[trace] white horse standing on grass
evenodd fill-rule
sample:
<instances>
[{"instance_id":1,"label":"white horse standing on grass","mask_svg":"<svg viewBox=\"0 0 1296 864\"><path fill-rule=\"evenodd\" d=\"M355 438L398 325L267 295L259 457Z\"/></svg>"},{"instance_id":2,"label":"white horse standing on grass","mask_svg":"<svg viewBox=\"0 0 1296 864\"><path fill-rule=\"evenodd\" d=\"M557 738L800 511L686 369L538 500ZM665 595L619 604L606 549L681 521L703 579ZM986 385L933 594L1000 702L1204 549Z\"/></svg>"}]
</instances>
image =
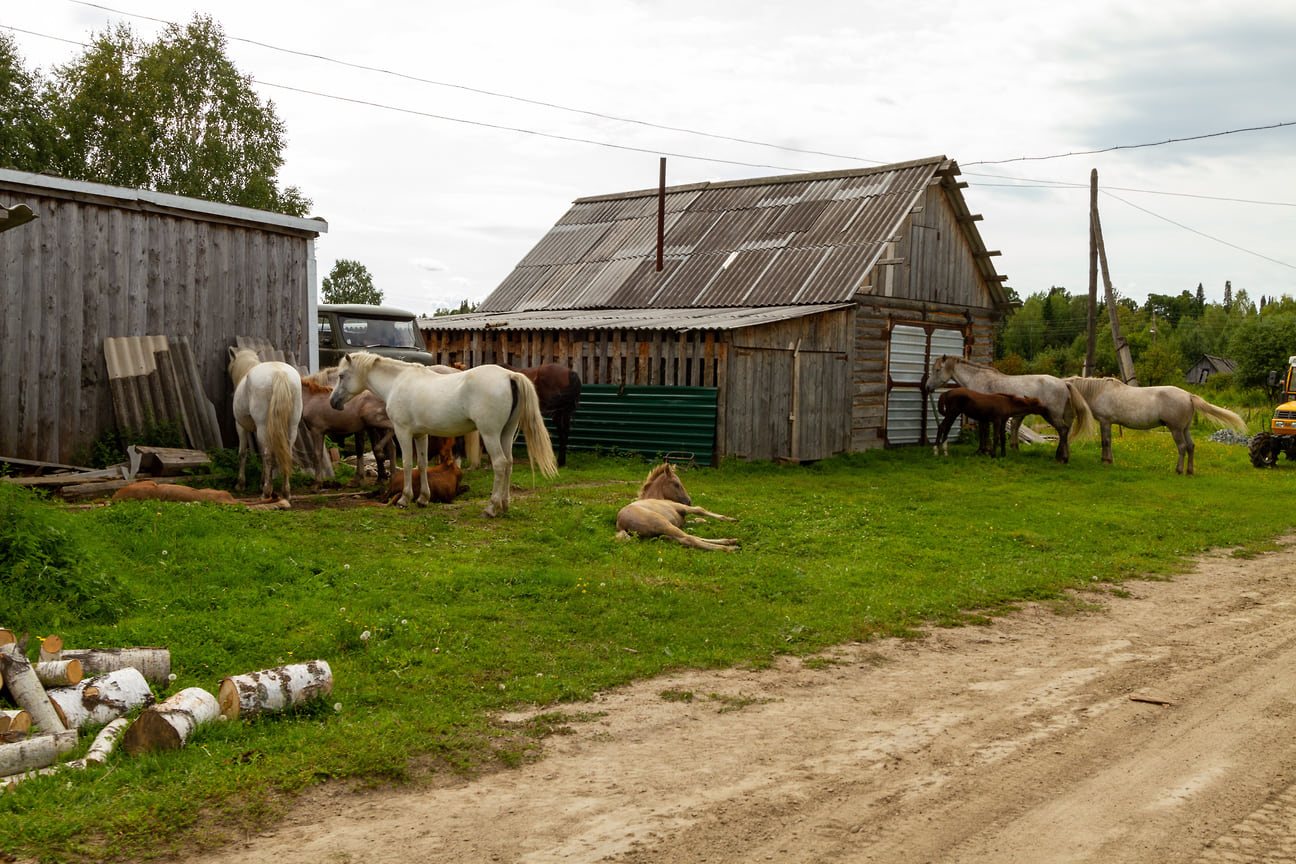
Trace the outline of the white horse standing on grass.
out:
<instances>
[{"instance_id":1,"label":"white horse standing on grass","mask_svg":"<svg viewBox=\"0 0 1296 864\"><path fill-rule=\"evenodd\" d=\"M1200 397L1175 386L1132 386L1112 377L1098 378L1071 377L1064 380L1081 389L1101 429L1102 461L1107 464L1113 463L1111 429L1112 423L1134 429L1149 429L1163 425L1168 428L1178 448L1177 473L1192 475L1194 471L1194 444L1190 431L1196 413L1200 412L1215 423L1242 432L1248 431L1245 421L1234 412L1212 404Z\"/></svg>"},{"instance_id":2,"label":"white horse standing on grass","mask_svg":"<svg viewBox=\"0 0 1296 864\"><path fill-rule=\"evenodd\" d=\"M953 355L941 355L933 359L924 388L931 392L952 379L965 388L987 394L1000 393L1026 398L1037 398L1044 406L1043 418L1058 432L1058 443L1055 458L1064 463L1069 460L1071 440L1090 431L1093 425L1093 414L1079 389L1054 376L1039 374L1013 375L1002 373L992 367L974 363ZM1022 418L1012 420L1010 437L1016 446L1016 430Z\"/></svg>"},{"instance_id":3,"label":"white horse standing on grass","mask_svg":"<svg viewBox=\"0 0 1296 864\"><path fill-rule=\"evenodd\" d=\"M282 479L283 500L291 500L290 478L292 467L292 452L302 414L302 383L300 373L293 366L277 361L261 362L254 350L230 348L228 370L234 384L233 411L239 438L239 471L237 488L242 491L246 485L246 466L249 441L255 435L262 462L262 497L269 498L273 491L273 471L276 467Z\"/></svg>"},{"instance_id":4,"label":"white horse standing on grass","mask_svg":"<svg viewBox=\"0 0 1296 864\"><path fill-rule=\"evenodd\" d=\"M525 375L490 364L451 374L441 374L425 366L365 352L356 352L343 357L338 366L338 380L331 397L332 407L339 408L355 395L369 388L384 401L399 443L404 474L404 489L397 506L406 506L413 497L412 475L415 453L421 474L427 476L427 436L455 437L478 431L491 460L494 480L490 501L483 514L491 518L508 511L513 445L519 430L523 433L531 463L546 477L557 476L557 467L549 437L541 415L535 387ZM431 491L423 484L417 503L426 505Z\"/></svg>"}]
</instances>

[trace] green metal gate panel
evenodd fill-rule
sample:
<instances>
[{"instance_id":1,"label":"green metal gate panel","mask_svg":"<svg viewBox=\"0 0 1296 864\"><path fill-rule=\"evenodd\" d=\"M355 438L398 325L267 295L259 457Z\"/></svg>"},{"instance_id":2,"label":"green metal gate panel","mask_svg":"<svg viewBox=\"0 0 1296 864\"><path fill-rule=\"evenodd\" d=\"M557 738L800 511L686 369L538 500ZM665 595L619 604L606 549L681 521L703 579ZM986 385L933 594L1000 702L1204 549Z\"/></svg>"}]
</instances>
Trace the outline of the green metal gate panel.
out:
<instances>
[{"instance_id":1,"label":"green metal gate panel","mask_svg":"<svg viewBox=\"0 0 1296 864\"><path fill-rule=\"evenodd\" d=\"M590 451L598 448L631 451L653 458L667 454L691 454L693 461L700 465L713 465L717 420L717 387L587 385L582 386L579 406L573 417L568 449L575 451ZM547 420L550 436L557 438L552 421Z\"/></svg>"}]
</instances>

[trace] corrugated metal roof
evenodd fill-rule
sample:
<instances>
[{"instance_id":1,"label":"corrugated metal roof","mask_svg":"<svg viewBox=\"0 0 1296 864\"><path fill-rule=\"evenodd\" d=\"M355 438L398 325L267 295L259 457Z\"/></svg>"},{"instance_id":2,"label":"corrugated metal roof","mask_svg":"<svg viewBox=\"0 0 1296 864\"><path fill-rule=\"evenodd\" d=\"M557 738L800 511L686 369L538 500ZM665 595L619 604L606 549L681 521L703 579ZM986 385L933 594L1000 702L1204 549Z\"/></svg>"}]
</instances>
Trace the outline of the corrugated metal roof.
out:
<instances>
[{"instance_id":1,"label":"corrugated metal roof","mask_svg":"<svg viewBox=\"0 0 1296 864\"><path fill-rule=\"evenodd\" d=\"M729 330L766 324L853 307L852 303L793 305L721 309L695 308L528 310L505 313L471 313L418 319L418 325L422 330L451 331L499 330L504 331L614 329L647 330Z\"/></svg>"},{"instance_id":2,"label":"corrugated metal roof","mask_svg":"<svg viewBox=\"0 0 1296 864\"><path fill-rule=\"evenodd\" d=\"M579 199L480 306L482 312L565 310L586 308L649 309L755 306L785 307L791 303L849 303L930 183L946 181L958 216L970 217L958 187L946 179L958 173L957 165L943 156L874 168L690 185L667 188L662 272L655 271L658 190L652 189ZM996 274L972 218L962 224L983 275L996 296L1002 295L1001 278Z\"/></svg>"}]
</instances>

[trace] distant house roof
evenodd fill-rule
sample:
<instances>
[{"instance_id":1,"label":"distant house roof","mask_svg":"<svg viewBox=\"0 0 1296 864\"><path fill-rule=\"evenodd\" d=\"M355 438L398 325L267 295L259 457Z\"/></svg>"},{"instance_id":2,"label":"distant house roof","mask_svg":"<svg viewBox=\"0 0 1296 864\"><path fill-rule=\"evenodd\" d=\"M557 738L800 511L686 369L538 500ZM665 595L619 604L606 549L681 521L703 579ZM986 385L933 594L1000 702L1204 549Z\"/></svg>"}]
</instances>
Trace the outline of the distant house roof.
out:
<instances>
[{"instance_id":1,"label":"distant house roof","mask_svg":"<svg viewBox=\"0 0 1296 864\"><path fill-rule=\"evenodd\" d=\"M1236 361L1230 359L1218 357L1213 355L1204 354L1195 366L1208 366L1213 373L1222 374L1234 373L1236 370Z\"/></svg>"},{"instance_id":2,"label":"distant house roof","mask_svg":"<svg viewBox=\"0 0 1296 864\"><path fill-rule=\"evenodd\" d=\"M1005 292L963 198L956 163L942 156L873 168L668 187L665 191L663 269L657 272L658 189L580 198L477 309L487 315L585 310L656 310L661 313L698 308L706 309L823 306L850 302L931 184L941 183L996 304L1007 304ZM437 328L460 329L447 316L422 322Z\"/></svg>"}]
</instances>

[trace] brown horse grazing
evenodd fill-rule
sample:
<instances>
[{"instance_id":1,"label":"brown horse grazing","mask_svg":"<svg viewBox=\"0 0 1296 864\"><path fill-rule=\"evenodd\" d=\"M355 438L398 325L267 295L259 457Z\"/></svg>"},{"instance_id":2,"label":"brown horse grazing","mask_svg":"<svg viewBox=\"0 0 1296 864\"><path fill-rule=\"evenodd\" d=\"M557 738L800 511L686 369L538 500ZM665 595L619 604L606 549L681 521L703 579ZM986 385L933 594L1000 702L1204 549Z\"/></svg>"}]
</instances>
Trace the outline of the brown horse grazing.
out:
<instances>
[{"instance_id":1,"label":"brown horse grazing","mask_svg":"<svg viewBox=\"0 0 1296 864\"><path fill-rule=\"evenodd\" d=\"M323 436L331 436L344 446L346 437L354 436L356 460L356 473L351 482L358 483L363 479L362 461L366 435L376 461L379 485L387 480L387 465L395 462L394 428L382 400L370 391L363 392L340 409L333 408L328 400L337 381L337 367L328 367L302 379L303 414L302 419L311 435L313 446L318 448L326 477L332 478L332 465ZM321 478L317 476L312 488L318 488Z\"/></svg>"},{"instance_id":2,"label":"brown horse grazing","mask_svg":"<svg viewBox=\"0 0 1296 864\"><path fill-rule=\"evenodd\" d=\"M557 463L559 467L565 466L567 448L570 432L572 415L578 407L582 385L581 379L576 372L561 364L546 364L541 366L517 369L534 383L540 403L540 409L543 416L553 418L557 435Z\"/></svg>"},{"instance_id":3,"label":"brown horse grazing","mask_svg":"<svg viewBox=\"0 0 1296 864\"><path fill-rule=\"evenodd\" d=\"M435 436L429 436L429 448L437 448L439 459L436 465L429 468L427 474L427 484L429 491L429 501L439 503L450 503L458 496L468 491L468 486L462 483L463 472L455 459L454 450L457 439ZM391 504L398 500L404 489L404 477L394 473L389 482L387 492L387 503ZM419 469L415 467L411 481L414 493L418 495L422 493L423 475Z\"/></svg>"},{"instance_id":4,"label":"brown horse grazing","mask_svg":"<svg viewBox=\"0 0 1296 864\"><path fill-rule=\"evenodd\" d=\"M947 438L952 425L961 414L978 423L980 442L978 452L992 457L1006 455L1006 424L1011 418L1035 414L1043 415L1047 409L1039 399L1008 394L987 394L959 387L955 387L941 393L937 407L943 417L932 452L938 456L942 451L948 456ZM993 442L989 439L992 430Z\"/></svg>"},{"instance_id":5,"label":"brown horse grazing","mask_svg":"<svg viewBox=\"0 0 1296 864\"><path fill-rule=\"evenodd\" d=\"M682 530L686 516L708 517L728 521L738 521L733 518L710 512L693 504L670 463L664 463L652 470L641 487L638 499L622 508L617 517L617 539L626 540L633 534L643 538L666 536L685 546L707 550L736 551L737 538L706 539L687 534Z\"/></svg>"}]
</instances>

